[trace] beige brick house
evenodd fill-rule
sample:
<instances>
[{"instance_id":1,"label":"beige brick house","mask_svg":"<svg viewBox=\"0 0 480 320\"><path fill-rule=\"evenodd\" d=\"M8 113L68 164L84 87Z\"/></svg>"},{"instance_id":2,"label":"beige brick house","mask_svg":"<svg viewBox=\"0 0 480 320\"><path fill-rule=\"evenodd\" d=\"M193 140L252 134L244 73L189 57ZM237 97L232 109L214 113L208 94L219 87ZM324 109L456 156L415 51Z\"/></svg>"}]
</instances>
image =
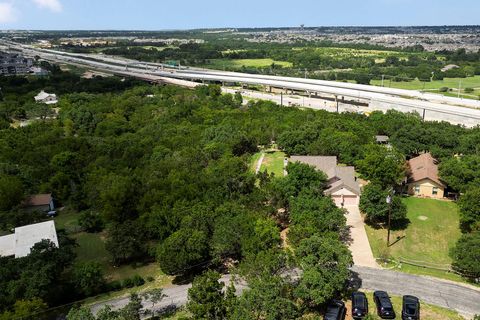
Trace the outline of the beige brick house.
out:
<instances>
[{"instance_id":1,"label":"beige brick house","mask_svg":"<svg viewBox=\"0 0 480 320\"><path fill-rule=\"evenodd\" d=\"M430 153L425 153L408 161L409 170L407 180L408 194L416 196L435 198L440 199L444 197L446 185L441 181L438 175L438 163L436 159L434 159Z\"/></svg>"}]
</instances>

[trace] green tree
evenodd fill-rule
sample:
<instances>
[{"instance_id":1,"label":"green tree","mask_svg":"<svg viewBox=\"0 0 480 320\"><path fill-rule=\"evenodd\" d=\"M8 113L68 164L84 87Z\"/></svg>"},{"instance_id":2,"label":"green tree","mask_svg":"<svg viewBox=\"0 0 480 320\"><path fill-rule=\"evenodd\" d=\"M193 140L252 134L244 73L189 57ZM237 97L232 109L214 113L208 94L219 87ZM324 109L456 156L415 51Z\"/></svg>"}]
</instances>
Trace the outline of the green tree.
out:
<instances>
[{"instance_id":1,"label":"green tree","mask_svg":"<svg viewBox=\"0 0 480 320\"><path fill-rule=\"evenodd\" d=\"M76 308L75 307L71 309L70 310L66 317L67 319L68 320L94 320L96 319L88 307L84 307Z\"/></svg>"},{"instance_id":2,"label":"green tree","mask_svg":"<svg viewBox=\"0 0 480 320\"><path fill-rule=\"evenodd\" d=\"M6 211L11 209L15 206L19 205L24 198L24 190L23 185L20 179L16 177L0 174L0 211Z\"/></svg>"},{"instance_id":3,"label":"green tree","mask_svg":"<svg viewBox=\"0 0 480 320\"><path fill-rule=\"evenodd\" d=\"M458 202L460 209L460 226L463 232L480 231L480 187L475 187L466 191L460 198Z\"/></svg>"},{"instance_id":4,"label":"green tree","mask_svg":"<svg viewBox=\"0 0 480 320\"><path fill-rule=\"evenodd\" d=\"M144 299L148 300L152 303L151 312L154 317L155 317L155 305L162 300L168 296L163 293L163 289L159 288L155 288L157 289L153 289L146 292L142 295Z\"/></svg>"},{"instance_id":5,"label":"green tree","mask_svg":"<svg viewBox=\"0 0 480 320\"><path fill-rule=\"evenodd\" d=\"M193 315L195 319L224 319L226 311L225 300L225 296L222 290L224 289L225 283L219 281L221 276L218 272L208 271L202 275L195 278L191 287L188 291L188 299L187 308Z\"/></svg>"},{"instance_id":6,"label":"green tree","mask_svg":"<svg viewBox=\"0 0 480 320\"><path fill-rule=\"evenodd\" d=\"M48 308L47 304L42 301L42 300L38 298L34 298L31 300L17 300L13 307L13 312L6 312L0 316L0 320L21 319L30 320L38 319L40 314L44 312Z\"/></svg>"},{"instance_id":7,"label":"green tree","mask_svg":"<svg viewBox=\"0 0 480 320\"><path fill-rule=\"evenodd\" d=\"M204 232L190 229L182 228L173 234L162 243L159 245L157 252L157 261L159 261L161 269L166 273L171 275L185 272L187 269L209 262L209 255L208 238Z\"/></svg>"},{"instance_id":8,"label":"green tree","mask_svg":"<svg viewBox=\"0 0 480 320\"><path fill-rule=\"evenodd\" d=\"M302 315L293 299L292 290L291 285L285 279L280 276L264 276L249 281L249 288L240 296L231 316L231 320L237 320L254 319L259 320L263 319L268 320L289 320L297 319Z\"/></svg>"},{"instance_id":9,"label":"green tree","mask_svg":"<svg viewBox=\"0 0 480 320\"><path fill-rule=\"evenodd\" d=\"M113 223L108 229L108 233L105 246L111 255L114 263L119 264L142 258L145 252L145 232L138 221L126 221L122 223Z\"/></svg>"},{"instance_id":10,"label":"green tree","mask_svg":"<svg viewBox=\"0 0 480 320\"><path fill-rule=\"evenodd\" d=\"M479 231L469 234L464 234L458 241L455 247L452 248L450 254L453 260L452 266L454 269L465 277L471 279L476 279L480 278L480 264L477 262L480 261L480 233Z\"/></svg>"},{"instance_id":11,"label":"green tree","mask_svg":"<svg viewBox=\"0 0 480 320\"><path fill-rule=\"evenodd\" d=\"M401 182L405 175L406 163L403 155L393 149L391 149L378 145L372 145L366 149L364 158L356 162L359 172L369 180L380 185L385 188L393 187Z\"/></svg>"},{"instance_id":12,"label":"green tree","mask_svg":"<svg viewBox=\"0 0 480 320\"><path fill-rule=\"evenodd\" d=\"M101 264L97 262L87 262L75 265L73 271L73 281L76 289L84 295L88 297L96 294L102 291L104 287L105 283L104 273Z\"/></svg>"},{"instance_id":13,"label":"green tree","mask_svg":"<svg viewBox=\"0 0 480 320\"><path fill-rule=\"evenodd\" d=\"M388 219L389 210L391 210L391 221L395 224L401 225L406 220L407 209L399 196L393 196L391 204L388 204L386 200L389 195L389 190L376 183L371 183L365 186L360 199L359 209L366 214L367 221L373 223L386 223Z\"/></svg>"},{"instance_id":14,"label":"green tree","mask_svg":"<svg viewBox=\"0 0 480 320\"><path fill-rule=\"evenodd\" d=\"M347 247L340 241L332 237L324 237L315 235L301 241L295 253L299 265L303 272L295 291L296 296L300 298L310 307L318 307L333 298L345 288L345 284L350 274L349 268L353 263L352 257Z\"/></svg>"},{"instance_id":15,"label":"green tree","mask_svg":"<svg viewBox=\"0 0 480 320\"><path fill-rule=\"evenodd\" d=\"M450 188L460 192L465 192L472 187L480 185L480 155L467 155L458 158L456 157L452 157L441 162L439 166L440 177L447 183Z\"/></svg>"},{"instance_id":16,"label":"green tree","mask_svg":"<svg viewBox=\"0 0 480 320\"><path fill-rule=\"evenodd\" d=\"M78 219L78 222L81 228L85 231L90 233L94 233L102 231L104 227L104 222L101 216L98 214L92 211L85 211L80 214L80 215Z\"/></svg>"}]
</instances>

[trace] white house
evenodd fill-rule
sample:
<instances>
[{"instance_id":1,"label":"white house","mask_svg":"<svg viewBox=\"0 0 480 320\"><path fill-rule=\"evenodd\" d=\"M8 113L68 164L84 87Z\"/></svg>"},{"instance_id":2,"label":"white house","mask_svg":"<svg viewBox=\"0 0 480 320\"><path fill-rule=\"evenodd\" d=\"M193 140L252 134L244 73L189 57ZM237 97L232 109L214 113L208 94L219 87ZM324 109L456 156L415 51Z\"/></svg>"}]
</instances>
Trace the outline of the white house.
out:
<instances>
[{"instance_id":1,"label":"white house","mask_svg":"<svg viewBox=\"0 0 480 320\"><path fill-rule=\"evenodd\" d=\"M15 256L15 258L25 257L30 254L32 247L43 240L49 240L59 247L59 245L54 221L48 221L42 223L34 224L16 228L14 234L7 235L0 238L0 256Z\"/></svg>"},{"instance_id":2,"label":"white house","mask_svg":"<svg viewBox=\"0 0 480 320\"><path fill-rule=\"evenodd\" d=\"M35 102L39 103L52 104L56 104L58 101L56 94L49 94L42 90L36 97L35 95Z\"/></svg>"},{"instance_id":3,"label":"white house","mask_svg":"<svg viewBox=\"0 0 480 320\"><path fill-rule=\"evenodd\" d=\"M355 175L355 171L354 167L348 166L337 166L337 158L334 156L292 156L290 159L291 162L298 162L310 165L316 168L317 170L322 171L326 174L327 178L328 189L325 191L325 195L331 196L337 206L341 207L343 206L358 205L359 203L361 191L360 186Z\"/></svg>"}]
</instances>

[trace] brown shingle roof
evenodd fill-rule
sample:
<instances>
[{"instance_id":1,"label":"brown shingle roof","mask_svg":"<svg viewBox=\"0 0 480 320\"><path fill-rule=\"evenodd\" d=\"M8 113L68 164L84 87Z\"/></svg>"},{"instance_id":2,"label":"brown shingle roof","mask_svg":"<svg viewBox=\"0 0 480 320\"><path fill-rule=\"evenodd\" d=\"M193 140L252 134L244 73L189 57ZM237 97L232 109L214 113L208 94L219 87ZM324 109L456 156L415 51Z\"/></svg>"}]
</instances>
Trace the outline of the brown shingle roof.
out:
<instances>
[{"instance_id":1,"label":"brown shingle roof","mask_svg":"<svg viewBox=\"0 0 480 320\"><path fill-rule=\"evenodd\" d=\"M430 153L425 153L415 158L409 159L409 172L408 183L412 183L420 181L425 179L429 179L434 182L440 185L445 187L445 185L440 179L438 175L438 169L437 160L433 158Z\"/></svg>"},{"instance_id":2,"label":"brown shingle roof","mask_svg":"<svg viewBox=\"0 0 480 320\"><path fill-rule=\"evenodd\" d=\"M323 172L327 175L327 179L330 179L336 176L337 157L333 156L290 156L290 162L298 162L310 165L314 167L318 170Z\"/></svg>"},{"instance_id":3,"label":"brown shingle roof","mask_svg":"<svg viewBox=\"0 0 480 320\"><path fill-rule=\"evenodd\" d=\"M34 195L29 197L25 202L25 206L38 206L49 205L52 200L52 198L51 194L37 194L39 195Z\"/></svg>"}]
</instances>

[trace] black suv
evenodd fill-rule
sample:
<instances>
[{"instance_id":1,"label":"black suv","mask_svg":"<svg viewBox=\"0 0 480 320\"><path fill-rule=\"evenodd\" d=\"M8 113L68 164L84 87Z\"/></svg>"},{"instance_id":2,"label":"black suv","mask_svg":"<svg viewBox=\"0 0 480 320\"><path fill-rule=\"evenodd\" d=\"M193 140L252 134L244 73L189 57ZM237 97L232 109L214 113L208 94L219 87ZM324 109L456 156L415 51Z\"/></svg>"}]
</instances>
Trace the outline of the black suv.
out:
<instances>
[{"instance_id":1,"label":"black suv","mask_svg":"<svg viewBox=\"0 0 480 320\"><path fill-rule=\"evenodd\" d=\"M342 301L338 300L333 300L328 306L326 312L324 316L324 320L344 320L346 315L346 309L345 305Z\"/></svg>"},{"instance_id":2,"label":"black suv","mask_svg":"<svg viewBox=\"0 0 480 320\"><path fill-rule=\"evenodd\" d=\"M353 319L361 319L365 317L368 313L368 301L366 295L362 292L354 292L352 295L352 315Z\"/></svg>"},{"instance_id":3,"label":"black suv","mask_svg":"<svg viewBox=\"0 0 480 320\"><path fill-rule=\"evenodd\" d=\"M375 303L377 308L377 312L380 317L384 319L394 319L396 316L390 298L386 292L384 291L375 291L373 295Z\"/></svg>"},{"instance_id":4,"label":"black suv","mask_svg":"<svg viewBox=\"0 0 480 320\"><path fill-rule=\"evenodd\" d=\"M408 295L403 296L402 313L402 320L419 320L420 318L420 303L418 298L413 296Z\"/></svg>"}]
</instances>

